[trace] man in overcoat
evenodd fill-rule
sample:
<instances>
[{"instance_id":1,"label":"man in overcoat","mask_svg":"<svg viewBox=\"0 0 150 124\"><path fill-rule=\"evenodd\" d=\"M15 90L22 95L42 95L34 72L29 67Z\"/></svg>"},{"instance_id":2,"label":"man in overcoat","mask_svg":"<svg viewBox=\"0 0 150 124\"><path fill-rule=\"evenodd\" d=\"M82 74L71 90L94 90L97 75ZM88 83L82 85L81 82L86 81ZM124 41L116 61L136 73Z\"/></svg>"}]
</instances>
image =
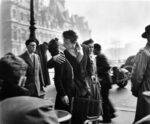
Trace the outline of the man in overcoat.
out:
<instances>
[{"instance_id":1,"label":"man in overcoat","mask_svg":"<svg viewBox=\"0 0 150 124\"><path fill-rule=\"evenodd\" d=\"M150 100L146 98L146 96L142 93L145 91L150 91L150 25L148 25L147 27L146 25L145 31L142 35L142 39L143 38L147 39L147 43L145 47L138 52L135 58L135 62L132 71L132 75L131 79L132 85L131 89L133 94L134 95L138 98L137 100L137 104L135 118L134 122L138 121L139 120L149 114L150 114L150 108L149 110L150 104ZM146 122L143 124L149 124L150 122Z\"/></svg>"},{"instance_id":2,"label":"man in overcoat","mask_svg":"<svg viewBox=\"0 0 150 124\"><path fill-rule=\"evenodd\" d=\"M113 106L109 99L109 90L111 87L111 81L109 77L109 74L110 66L108 62L106 57L101 52L101 45L96 43L95 45L94 43L94 53L96 56L96 63L98 78L100 79L101 89L102 101L103 101L102 105L103 109L103 122L111 122L111 119L115 117L114 111L115 113L115 111Z\"/></svg>"}]
</instances>

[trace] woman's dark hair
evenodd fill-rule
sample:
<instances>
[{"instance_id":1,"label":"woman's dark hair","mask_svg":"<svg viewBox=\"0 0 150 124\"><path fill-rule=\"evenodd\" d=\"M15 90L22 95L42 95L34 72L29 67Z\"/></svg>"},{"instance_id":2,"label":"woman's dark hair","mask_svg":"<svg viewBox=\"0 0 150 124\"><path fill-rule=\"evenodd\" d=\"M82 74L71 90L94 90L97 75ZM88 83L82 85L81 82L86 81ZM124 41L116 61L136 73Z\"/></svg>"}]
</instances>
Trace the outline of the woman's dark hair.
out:
<instances>
[{"instance_id":1,"label":"woman's dark hair","mask_svg":"<svg viewBox=\"0 0 150 124\"><path fill-rule=\"evenodd\" d=\"M55 38L51 40L50 41L48 45L48 49L52 56L53 56L59 53L58 46L58 38Z\"/></svg>"},{"instance_id":2,"label":"woman's dark hair","mask_svg":"<svg viewBox=\"0 0 150 124\"><path fill-rule=\"evenodd\" d=\"M67 39L70 39L72 41L70 42L74 44L75 42L76 44L76 42L78 38L77 34L72 30L68 30L63 32L63 37Z\"/></svg>"},{"instance_id":3,"label":"woman's dark hair","mask_svg":"<svg viewBox=\"0 0 150 124\"><path fill-rule=\"evenodd\" d=\"M93 39L89 39L85 41L81 44L83 44L88 45L94 43Z\"/></svg>"}]
</instances>

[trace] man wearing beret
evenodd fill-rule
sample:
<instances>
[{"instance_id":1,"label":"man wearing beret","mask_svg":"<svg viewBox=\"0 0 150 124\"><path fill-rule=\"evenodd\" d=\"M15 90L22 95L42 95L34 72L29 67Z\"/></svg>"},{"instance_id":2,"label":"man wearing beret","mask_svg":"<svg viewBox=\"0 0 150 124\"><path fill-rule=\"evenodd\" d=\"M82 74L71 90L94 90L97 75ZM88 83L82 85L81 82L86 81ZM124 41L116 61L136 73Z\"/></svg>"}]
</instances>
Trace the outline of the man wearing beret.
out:
<instances>
[{"instance_id":1,"label":"man wearing beret","mask_svg":"<svg viewBox=\"0 0 150 124\"><path fill-rule=\"evenodd\" d=\"M32 40L31 38L27 40L25 44L26 44L27 51L26 51L21 55L19 56L23 59L24 59L27 64L28 64L27 73L26 72L27 79L25 84L25 88L27 88L30 92L31 96L37 97L41 97L41 98L43 97L45 93L43 87L44 86L45 86L42 73L41 65L39 56L35 53L36 49L36 47L38 44L37 40L33 39Z\"/></svg>"},{"instance_id":2,"label":"man wearing beret","mask_svg":"<svg viewBox=\"0 0 150 124\"><path fill-rule=\"evenodd\" d=\"M3 100L11 97L18 96L26 96L30 95L28 90L27 89L23 87L26 80L26 75L25 77L26 73L27 65L24 60L19 57L18 57L11 53L7 53L5 56L0 59L0 79L2 83L0 93L0 100Z\"/></svg>"}]
</instances>

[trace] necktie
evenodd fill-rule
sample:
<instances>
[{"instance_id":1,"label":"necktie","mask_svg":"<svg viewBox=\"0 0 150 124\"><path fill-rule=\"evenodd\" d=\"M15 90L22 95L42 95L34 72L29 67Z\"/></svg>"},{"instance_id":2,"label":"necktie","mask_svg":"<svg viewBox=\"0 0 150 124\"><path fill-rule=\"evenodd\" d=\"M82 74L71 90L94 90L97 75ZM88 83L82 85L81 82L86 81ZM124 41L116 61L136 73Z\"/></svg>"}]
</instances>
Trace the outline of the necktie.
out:
<instances>
[{"instance_id":1,"label":"necktie","mask_svg":"<svg viewBox=\"0 0 150 124\"><path fill-rule=\"evenodd\" d=\"M34 62L34 56L33 53L30 57L32 62Z\"/></svg>"}]
</instances>

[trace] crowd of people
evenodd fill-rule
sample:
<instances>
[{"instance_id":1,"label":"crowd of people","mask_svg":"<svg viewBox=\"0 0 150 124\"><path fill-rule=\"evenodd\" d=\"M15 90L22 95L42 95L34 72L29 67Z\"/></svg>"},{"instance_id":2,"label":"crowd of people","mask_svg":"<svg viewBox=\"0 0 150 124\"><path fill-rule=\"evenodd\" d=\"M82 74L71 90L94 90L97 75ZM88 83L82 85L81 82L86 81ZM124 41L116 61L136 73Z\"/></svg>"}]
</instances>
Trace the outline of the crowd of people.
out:
<instances>
[{"instance_id":1,"label":"crowd of people","mask_svg":"<svg viewBox=\"0 0 150 124\"><path fill-rule=\"evenodd\" d=\"M31 124L35 123L40 124L44 124L48 123L53 124L58 124L58 119L55 112L53 110L52 104L50 101L44 100L45 94L44 87L50 84L50 80L48 72L48 69L54 68L54 82L56 89L57 93L54 108L63 110L67 111L71 113L72 107L72 99L75 98L79 100L81 99L90 101L95 100L100 104L99 107L94 110L95 113L99 113L98 116L102 116L102 120L99 120L99 122L106 123L110 123L112 119L116 117L114 108L109 98L109 91L111 87L111 81L109 73L110 69L111 68L105 55L101 53L102 48L100 44L96 43L91 39L85 40L81 45L78 41L78 36L75 31L71 30L67 30L62 33L63 41L63 45L60 43L58 38L51 39L48 43L44 42L43 44L39 45L37 40L32 39L28 39L25 43L27 50L21 55L17 56L12 53L8 53L0 59L0 80L2 85L0 91L0 112L2 112L2 116L0 116L0 122L3 124ZM149 80L149 74L150 67L149 63L150 59L150 52L149 48L150 36L150 26L147 26L144 33L143 32L142 37L148 40L146 47L139 52L136 56L131 78L132 84L132 92L138 99L135 119L134 123L135 123L150 113L147 109L148 103L147 101L146 103L143 95L143 91L150 91ZM87 117L81 118L77 116L72 115L71 124L83 124ZM51 55L51 59L47 61L47 56L46 54L47 50ZM149 122L144 122L144 124L148 124ZM83 108L79 108L79 110ZM15 104L12 106L10 105Z\"/></svg>"}]
</instances>

